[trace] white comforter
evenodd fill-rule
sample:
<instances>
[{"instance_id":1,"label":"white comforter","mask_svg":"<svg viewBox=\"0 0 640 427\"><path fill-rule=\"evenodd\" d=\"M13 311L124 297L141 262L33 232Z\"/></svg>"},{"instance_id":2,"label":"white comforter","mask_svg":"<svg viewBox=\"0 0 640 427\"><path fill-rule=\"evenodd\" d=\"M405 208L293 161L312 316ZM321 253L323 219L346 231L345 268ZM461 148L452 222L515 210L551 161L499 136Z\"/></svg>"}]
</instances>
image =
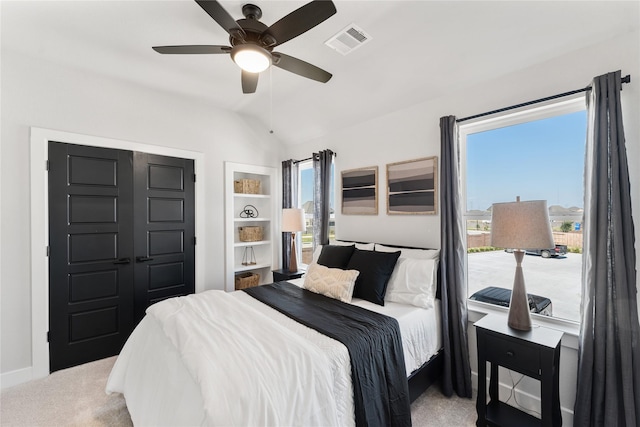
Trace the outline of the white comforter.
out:
<instances>
[{"instance_id":1,"label":"white comforter","mask_svg":"<svg viewBox=\"0 0 640 427\"><path fill-rule=\"evenodd\" d=\"M233 295L220 291L209 291L197 295L171 299L150 307L143 322L157 324L177 351L188 373L196 382L201 396L205 417L190 421L200 424L225 426L234 425L310 425L327 426L341 424L336 405L332 366L325 353L313 343L253 308L253 299L247 295ZM137 412L130 403L130 397L135 402L136 396L127 391L127 375L136 373L127 368L126 360L138 357L131 352L140 351L137 336L132 336L123 349L109 380L107 391L124 391L134 425L171 424L177 421L167 413L158 419L146 411ZM159 407L157 412L162 413L164 408Z\"/></svg>"},{"instance_id":2,"label":"white comforter","mask_svg":"<svg viewBox=\"0 0 640 427\"><path fill-rule=\"evenodd\" d=\"M354 424L350 360L346 346L296 322L242 292L209 291L186 298L181 298L167 305L163 302L150 307L147 315L132 334L119 356L108 381L107 392L123 392L134 424L142 426L179 425L309 425L314 424L350 426ZM354 299L354 304L395 317L399 320L408 374L425 362L441 347L439 306L431 310L392 303L381 307ZM184 300L197 309L187 316L205 315L206 321L184 318ZM162 326L160 317L170 318L169 325ZM284 372L265 372L267 368L280 369ZM296 350L289 351L291 343L295 343ZM224 300L218 308L217 297ZM306 379L310 375L317 375L313 380ZM306 349L308 355L297 354ZM195 366L202 361L203 367Z\"/></svg>"}]
</instances>

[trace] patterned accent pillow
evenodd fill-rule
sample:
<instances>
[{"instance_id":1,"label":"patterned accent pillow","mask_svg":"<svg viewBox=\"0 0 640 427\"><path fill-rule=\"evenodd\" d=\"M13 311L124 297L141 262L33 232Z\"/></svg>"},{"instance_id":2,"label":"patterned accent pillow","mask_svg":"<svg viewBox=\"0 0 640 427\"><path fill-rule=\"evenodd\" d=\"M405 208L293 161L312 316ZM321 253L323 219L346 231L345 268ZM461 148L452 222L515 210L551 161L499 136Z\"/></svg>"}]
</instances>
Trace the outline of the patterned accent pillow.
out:
<instances>
[{"instance_id":1,"label":"patterned accent pillow","mask_svg":"<svg viewBox=\"0 0 640 427\"><path fill-rule=\"evenodd\" d=\"M303 287L310 291L348 303L351 301L356 279L360 273L356 270L345 270L334 268L330 268L316 263L309 265L306 275Z\"/></svg>"}]
</instances>

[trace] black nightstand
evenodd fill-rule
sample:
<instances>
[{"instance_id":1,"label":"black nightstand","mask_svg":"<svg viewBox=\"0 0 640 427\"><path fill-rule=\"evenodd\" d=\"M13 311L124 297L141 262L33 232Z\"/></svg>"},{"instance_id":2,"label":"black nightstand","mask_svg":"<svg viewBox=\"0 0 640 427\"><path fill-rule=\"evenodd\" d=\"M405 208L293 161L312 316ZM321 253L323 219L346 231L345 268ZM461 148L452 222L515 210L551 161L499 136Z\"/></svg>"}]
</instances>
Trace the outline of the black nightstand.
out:
<instances>
[{"instance_id":1,"label":"black nightstand","mask_svg":"<svg viewBox=\"0 0 640 427\"><path fill-rule=\"evenodd\" d=\"M560 344L563 333L559 331L534 325L531 331L518 331L508 327L506 316L488 315L475 324L477 337L478 369L477 426L561 426L562 422L559 399L559 368ZM541 419L532 416L499 400L498 387L498 366L515 371L540 381L541 398ZM486 362L491 362L491 370L489 390L490 402L486 404Z\"/></svg>"},{"instance_id":2,"label":"black nightstand","mask_svg":"<svg viewBox=\"0 0 640 427\"><path fill-rule=\"evenodd\" d=\"M273 270L273 282L285 281L300 278L305 272L304 270L300 270L292 272L287 269L281 269L277 270Z\"/></svg>"}]
</instances>

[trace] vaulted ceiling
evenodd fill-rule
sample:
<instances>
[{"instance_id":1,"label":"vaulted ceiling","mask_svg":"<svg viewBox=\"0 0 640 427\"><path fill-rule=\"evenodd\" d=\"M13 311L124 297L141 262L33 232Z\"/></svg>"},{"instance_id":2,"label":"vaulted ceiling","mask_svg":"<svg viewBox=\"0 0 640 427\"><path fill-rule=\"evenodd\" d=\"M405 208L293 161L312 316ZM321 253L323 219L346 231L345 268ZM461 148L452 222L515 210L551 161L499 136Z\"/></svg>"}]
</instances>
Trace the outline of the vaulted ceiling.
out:
<instances>
[{"instance_id":1,"label":"vaulted ceiling","mask_svg":"<svg viewBox=\"0 0 640 427\"><path fill-rule=\"evenodd\" d=\"M256 94L243 94L240 85L240 70L227 55L161 55L151 50L151 46L189 44L228 44L228 34L192 0L148 1L2 1L2 48L39 57L74 68L90 71L159 90L199 99L213 106L234 111L248 119L265 132L273 128L279 139L288 144L306 142L341 128L441 96L453 87L463 88L530 66L606 39L639 29L638 2L588 1L487 2L483 1L335 1L337 14L306 33L278 47L278 51L301 59L333 73L333 78L325 85L276 68L262 72ZM323 42L353 22L371 36L371 41L345 56L326 46ZM255 0L263 13L261 20L268 26L307 2L303 1ZM220 4L236 19L242 18L242 5L248 1L224 0Z\"/></svg>"}]
</instances>

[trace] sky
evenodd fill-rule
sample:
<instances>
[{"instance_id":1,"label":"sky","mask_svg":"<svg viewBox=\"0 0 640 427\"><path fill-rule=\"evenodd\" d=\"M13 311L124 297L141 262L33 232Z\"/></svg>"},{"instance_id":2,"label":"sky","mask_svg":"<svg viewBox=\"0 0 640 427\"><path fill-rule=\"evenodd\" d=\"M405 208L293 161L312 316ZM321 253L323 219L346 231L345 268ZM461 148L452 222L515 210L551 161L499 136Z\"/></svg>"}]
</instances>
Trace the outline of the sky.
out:
<instances>
[{"instance_id":1,"label":"sky","mask_svg":"<svg viewBox=\"0 0 640 427\"><path fill-rule=\"evenodd\" d=\"M303 204L307 201L313 201L313 168L308 168L310 169L305 169L301 170L301 183L300 187L301 195L301 203Z\"/></svg>"},{"instance_id":2,"label":"sky","mask_svg":"<svg viewBox=\"0 0 640 427\"><path fill-rule=\"evenodd\" d=\"M548 206L557 205L565 207L583 207L583 174L586 134L586 110L578 112L473 134L467 136L467 210L486 210L495 202L515 201L517 195L523 200L547 200Z\"/></svg>"}]
</instances>

